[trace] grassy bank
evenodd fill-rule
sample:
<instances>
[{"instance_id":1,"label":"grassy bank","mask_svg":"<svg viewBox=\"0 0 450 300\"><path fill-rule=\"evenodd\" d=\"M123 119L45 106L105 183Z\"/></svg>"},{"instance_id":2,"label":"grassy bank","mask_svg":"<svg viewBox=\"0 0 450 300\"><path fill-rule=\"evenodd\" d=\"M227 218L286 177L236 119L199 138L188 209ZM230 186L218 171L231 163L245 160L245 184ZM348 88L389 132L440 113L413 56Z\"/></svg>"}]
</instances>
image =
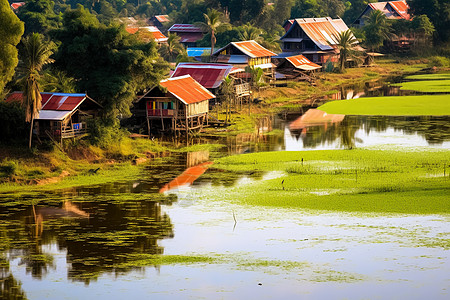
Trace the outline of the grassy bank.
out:
<instances>
[{"instance_id":1,"label":"grassy bank","mask_svg":"<svg viewBox=\"0 0 450 300\"><path fill-rule=\"evenodd\" d=\"M221 194L212 198L223 198L241 204L338 211L358 212L396 213L421 214L450 213L450 199L448 195L450 191L450 151L413 151L409 152L389 150L334 150L329 151L277 152L260 153L226 157L217 161L214 168L250 173L258 171L275 172L274 179L257 181L227 189L218 193L216 188L215 194Z\"/></svg>"},{"instance_id":2,"label":"grassy bank","mask_svg":"<svg viewBox=\"0 0 450 300\"><path fill-rule=\"evenodd\" d=\"M393 86L400 86L402 91L403 90L409 90L421 92L430 92L435 93L439 92L444 93L450 93L450 80L423 80L419 81L416 81L406 82L398 84L394 84Z\"/></svg>"}]
</instances>

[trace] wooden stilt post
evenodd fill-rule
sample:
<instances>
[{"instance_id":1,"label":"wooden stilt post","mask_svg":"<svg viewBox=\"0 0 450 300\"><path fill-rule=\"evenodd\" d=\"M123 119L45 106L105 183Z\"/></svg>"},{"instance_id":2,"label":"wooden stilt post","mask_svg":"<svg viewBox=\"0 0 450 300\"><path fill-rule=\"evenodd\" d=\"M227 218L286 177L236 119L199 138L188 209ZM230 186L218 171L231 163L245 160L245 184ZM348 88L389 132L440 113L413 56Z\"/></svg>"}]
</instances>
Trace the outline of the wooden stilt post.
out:
<instances>
[{"instance_id":1,"label":"wooden stilt post","mask_svg":"<svg viewBox=\"0 0 450 300\"><path fill-rule=\"evenodd\" d=\"M150 138L151 131L149 118L148 113L148 107L146 104L146 116L148 131L148 138Z\"/></svg>"}]
</instances>

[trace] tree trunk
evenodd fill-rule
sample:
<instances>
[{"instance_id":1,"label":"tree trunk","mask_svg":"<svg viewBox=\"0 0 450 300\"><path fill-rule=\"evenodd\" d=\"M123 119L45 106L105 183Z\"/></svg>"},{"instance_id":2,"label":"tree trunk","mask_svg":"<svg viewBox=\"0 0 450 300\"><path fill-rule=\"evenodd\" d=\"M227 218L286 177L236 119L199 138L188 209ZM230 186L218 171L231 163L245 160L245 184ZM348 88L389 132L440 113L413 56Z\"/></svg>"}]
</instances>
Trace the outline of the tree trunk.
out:
<instances>
[{"instance_id":1,"label":"tree trunk","mask_svg":"<svg viewBox=\"0 0 450 300\"><path fill-rule=\"evenodd\" d=\"M215 43L215 34L213 29L211 32L211 48L210 57L212 57L214 49Z\"/></svg>"},{"instance_id":2,"label":"tree trunk","mask_svg":"<svg viewBox=\"0 0 450 300\"><path fill-rule=\"evenodd\" d=\"M29 149L31 149L32 139L33 127L34 121L34 117L32 116L30 127L29 140Z\"/></svg>"}]
</instances>

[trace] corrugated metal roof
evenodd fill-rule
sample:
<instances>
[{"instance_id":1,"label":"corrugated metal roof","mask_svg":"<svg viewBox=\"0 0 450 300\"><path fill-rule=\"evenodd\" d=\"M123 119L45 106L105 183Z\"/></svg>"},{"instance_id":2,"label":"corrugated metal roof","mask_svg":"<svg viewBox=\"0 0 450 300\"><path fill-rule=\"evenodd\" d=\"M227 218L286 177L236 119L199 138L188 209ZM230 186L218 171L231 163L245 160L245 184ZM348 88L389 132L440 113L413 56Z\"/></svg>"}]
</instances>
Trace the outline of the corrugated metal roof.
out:
<instances>
[{"instance_id":1,"label":"corrugated metal roof","mask_svg":"<svg viewBox=\"0 0 450 300\"><path fill-rule=\"evenodd\" d=\"M391 1L387 3L404 19L408 20L410 19L410 15L408 13L409 6L408 5L406 2L407 1Z\"/></svg>"},{"instance_id":2,"label":"corrugated metal roof","mask_svg":"<svg viewBox=\"0 0 450 300\"><path fill-rule=\"evenodd\" d=\"M134 34L139 31L148 32L152 37L152 38L158 42L164 42L168 40L168 38L163 34L161 32L156 26L147 26L145 27L129 27L125 28L128 33L133 34Z\"/></svg>"},{"instance_id":3,"label":"corrugated metal roof","mask_svg":"<svg viewBox=\"0 0 450 300\"><path fill-rule=\"evenodd\" d=\"M155 17L158 21L162 23L167 22L169 22L169 16L167 15L156 15Z\"/></svg>"},{"instance_id":4,"label":"corrugated metal roof","mask_svg":"<svg viewBox=\"0 0 450 300\"><path fill-rule=\"evenodd\" d=\"M329 44L333 45L337 44L337 38L340 33L349 29L344 22L340 22L338 27L331 18L316 18L314 19L296 19L296 21L312 41L322 50L330 50L334 48Z\"/></svg>"},{"instance_id":5,"label":"corrugated metal roof","mask_svg":"<svg viewBox=\"0 0 450 300\"><path fill-rule=\"evenodd\" d=\"M203 33L197 32L177 32L176 34L180 36L180 42L183 43L193 43L203 38Z\"/></svg>"},{"instance_id":6,"label":"corrugated metal roof","mask_svg":"<svg viewBox=\"0 0 450 300\"><path fill-rule=\"evenodd\" d=\"M272 56L274 56L277 54L273 52L268 50L255 41L251 40L249 41L231 42L232 46L233 45L245 54L253 58Z\"/></svg>"},{"instance_id":7,"label":"corrugated metal roof","mask_svg":"<svg viewBox=\"0 0 450 300\"><path fill-rule=\"evenodd\" d=\"M222 64L202 63L180 63L175 70L171 77L177 77L187 75L189 75L206 88L216 88L220 86L224 79L230 72L234 66Z\"/></svg>"},{"instance_id":8,"label":"corrugated metal roof","mask_svg":"<svg viewBox=\"0 0 450 300\"><path fill-rule=\"evenodd\" d=\"M191 104L196 103L215 98L215 96L199 83L195 80L189 75L184 75L186 76L174 77L161 81L160 85L167 88L168 92L184 103L187 104Z\"/></svg>"},{"instance_id":9,"label":"corrugated metal roof","mask_svg":"<svg viewBox=\"0 0 450 300\"><path fill-rule=\"evenodd\" d=\"M43 106L41 110L46 110L71 111L77 108L86 98L86 94L72 94L58 93L54 93Z\"/></svg>"},{"instance_id":10,"label":"corrugated metal roof","mask_svg":"<svg viewBox=\"0 0 450 300\"><path fill-rule=\"evenodd\" d=\"M14 10L16 10L20 7L26 4L24 3L26 2L16 2L11 4L11 8Z\"/></svg>"},{"instance_id":11,"label":"corrugated metal roof","mask_svg":"<svg viewBox=\"0 0 450 300\"><path fill-rule=\"evenodd\" d=\"M309 71L311 70L315 70L320 68L322 67L312 62L302 55L296 55L298 56L293 56L285 58L293 65L293 66L300 69Z\"/></svg>"},{"instance_id":12,"label":"corrugated metal roof","mask_svg":"<svg viewBox=\"0 0 450 300\"><path fill-rule=\"evenodd\" d=\"M72 111L68 111L50 110L40 110L39 115L36 119L41 120L51 120L58 121L63 120L69 115L73 112Z\"/></svg>"},{"instance_id":13,"label":"corrugated metal roof","mask_svg":"<svg viewBox=\"0 0 450 300\"><path fill-rule=\"evenodd\" d=\"M203 30L199 27L192 24L174 24L167 30L170 32L196 32L203 33Z\"/></svg>"}]
</instances>

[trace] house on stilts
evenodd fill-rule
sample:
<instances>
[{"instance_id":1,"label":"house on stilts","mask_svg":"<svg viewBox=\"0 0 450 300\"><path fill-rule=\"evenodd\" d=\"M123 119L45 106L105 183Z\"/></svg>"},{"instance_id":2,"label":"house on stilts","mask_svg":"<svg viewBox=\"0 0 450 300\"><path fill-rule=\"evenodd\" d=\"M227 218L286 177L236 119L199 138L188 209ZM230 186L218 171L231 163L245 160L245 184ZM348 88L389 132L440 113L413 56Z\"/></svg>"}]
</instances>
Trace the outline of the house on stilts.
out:
<instances>
[{"instance_id":1,"label":"house on stilts","mask_svg":"<svg viewBox=\"0 0 450 300\"><path fill-rule=\"evenodd\" d=\"M280 63L277 66L277 72L283 75L287 79L297 81L305 80L311 82L313 78L315 72L321 69L321 66L312 62L302 55L293 56L282 58Z\"/></svg>"},{"instance_id":2,"label":"house on stilts","mask_svg":"<svg viewBox=\"0 0 450 300\"><path fill-rule=\"evenodd\" d=\"M63 139L72 138L79 138L87 135L88 131L88 121L98 116L102 106L85 94L63 93L51 93L41 92L42 102L42 106L38 116L34 121L34 126L33 130L39 139L51 139L57 142L61 143ZM13 92L6 97L6 102L23 102L23 92Z\"/></svg>"},{"instance_id":3,"label":"house on stilts","mask_svg":"<svg viewBox=\"0 0 450 300\"><path fill-rule=\"evenodd\" d=\"M135 104L134 113L135 117L139 119L145 118L149 135L154 127L159 127L164 131L169 129L178 134L184 131L187 135L191 130L201 129L206 122L209 110L209 100L216 98L213 94L195 80L189 75L185 75L160 81L160 85L151 89L137 100Z\"/></svg>"}]
</instances>

